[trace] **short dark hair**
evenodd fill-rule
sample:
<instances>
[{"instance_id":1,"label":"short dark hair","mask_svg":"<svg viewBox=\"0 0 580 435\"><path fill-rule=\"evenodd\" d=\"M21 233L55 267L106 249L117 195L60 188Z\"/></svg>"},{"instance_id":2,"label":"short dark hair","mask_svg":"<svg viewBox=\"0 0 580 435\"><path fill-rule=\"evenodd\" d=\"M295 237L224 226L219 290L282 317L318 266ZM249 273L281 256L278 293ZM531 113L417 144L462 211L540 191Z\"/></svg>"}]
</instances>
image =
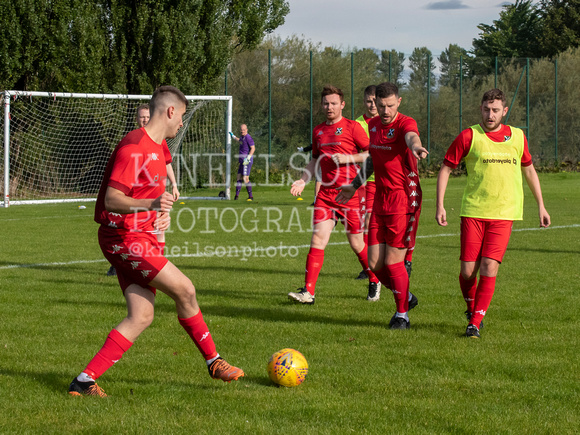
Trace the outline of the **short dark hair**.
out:
<instances>
[{"instance_id":1,"label":"short dark hair","mask_svg":"<svg viewBox=\"0 0 580 435\"><path fill-rule=\"evenodd\" d=\"M151 116L153 116L160 101L168 97L172 96L176 98L185 105L186 109L189 102L183 93L176 87L166 85L168 86L161 86L156 89L149 103L149 107Z\"/></svg>"},{"instance_id":2,"label":"short dark hair","mask_svg":"<svg viewBox=\"0 0 580 435\"><path fill-rule=\"evenodd\" d=\"M482 105L485 102L492 102L495 100L499 100L501 101L503 106L505 107L507 103L507 99L505 93L499 89L495 88L484 93L481 102Z\"/></svg>"},{"instance_id":3,"label":"short dark hair","mask_svg":"<svg viewBox=\"0 0 580 435\"><path fill-rule=\"evenodd\" d=\"M392 95L396 95L394 96L398 98L399 96L399 92L398 88L395 84L388 82L384 82L380 84L376 87L376 89L375 94L377 99L380 98L387 98Z\"/></svg>"},{"instance_id":4,"label":"short dark hair","mask_svg":"<svg viewBox=\"0 0 580 435\"><path fill-rule=\"evenodd\" d=\"M328 95L331 95L336 94L340 97L340 101L343 102L344 100L344 95L341 89L331 85L325 85L321 93L321 99Z\"/></svg>"},{"instance_id":5,"label":"short dark hair","mask_svg":"<svg viewBox=\"0 0 580 435\"><path fill-rule=\"evenodd\" d=\"M364 91L364 96L376 95L376 90L377 86L375 85L370 85L366 87Z\"/></svg>"}]
</instances>

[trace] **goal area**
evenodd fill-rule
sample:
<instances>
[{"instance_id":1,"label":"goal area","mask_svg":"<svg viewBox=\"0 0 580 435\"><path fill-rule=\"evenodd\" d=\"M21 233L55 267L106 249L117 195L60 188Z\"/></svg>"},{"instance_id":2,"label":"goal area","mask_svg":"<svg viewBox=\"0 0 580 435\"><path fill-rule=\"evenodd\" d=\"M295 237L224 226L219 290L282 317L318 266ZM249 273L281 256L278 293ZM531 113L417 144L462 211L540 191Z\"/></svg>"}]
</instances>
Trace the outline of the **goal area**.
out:
<instances>
[{"instance_id":1,"label":"goal area","mask_svg":"<svg viewBox=\"0 0 580 435\"><path fill-rule=\"evenodd\" d=\"M91 201L96 199L106 164L114 148L127 133L137 128L136 113L139 106L149 102L151 95L90 94L14 91L3 91L4 114L0 122L3 139L3 164L0 170L2 185L2 206L25 204ZM186 96L189 102L182 126L175 138L167 140L173 161L172 165L182 199L211 199L222 200L230 198L231 168L232 96Z\"/></svg>"}]
</instances>

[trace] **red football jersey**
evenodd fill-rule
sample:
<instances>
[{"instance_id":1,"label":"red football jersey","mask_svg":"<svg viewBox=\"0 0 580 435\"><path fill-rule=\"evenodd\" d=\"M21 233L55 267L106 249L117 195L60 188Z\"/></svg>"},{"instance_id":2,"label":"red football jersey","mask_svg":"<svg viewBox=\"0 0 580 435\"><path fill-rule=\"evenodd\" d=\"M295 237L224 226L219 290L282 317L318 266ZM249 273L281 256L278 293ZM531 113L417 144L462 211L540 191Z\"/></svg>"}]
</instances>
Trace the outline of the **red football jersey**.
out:
<instances>
[{"instance_id":1,"label":"red football jersey","mask_svg":"<svg viewBox=\"0 0 580 435\"><path fill-rule=\"evenodd\" d=\"M471 128L467 128L460 133L453 142L447 152L444 159L444 164L454 169L458 166L461 161L469 152L473 136L473 132ZM509 125L503 125L502 123L500 130L493 132L486 132L486 134L493 142L504 142L511 137L511 129ZM532 164L532 159L529 151L527 139L524 134L524 149L521 161L521 166L524 167Z\"/></svg>"},{"instance_id":2,"label":"red football jersey","mask_svg":"<svg viewBox=\"0 0 580 435\"><path fill-rule=\"evenodd\" d=\"M376 186L375 201L372 212L379 214L401 214L414 213L421 205L421 191L417 166L417 160L407 146L405 136L409 131L419 134L416 122L413 118L398 113L394 121L387 125L383 125L380 117L374 117L369 123L370 145L369 149L373 162Z\"/></svg>"},{"instance_id":3,"label":"red football jersey","mask_svg":"<svg viewBox=\"0 0 580 435\"><path fill-rule=\"evenodd\" d=\"M144 211L128 214L123 214L108 212L105 208L104 200L107 188L110 186L121 191L126 195L138 199L153 199L159 197L165 191L166 179L166 160L165 149L169 150L165 141L161 144L155 143L148 135L144 129L137 129L127 134L116 147L112 154L106 167L96 204L94 220L102 225L109 227L112 231L122 235L128 231L154 231L153 224L157 213L153 211Z\"/></svg>"},{"instance_id":4,"label":"red football jersey","mask_svg":"<svg viewBox=\"0 0 580 435\"><path fill-rule=\"evenodd\" d=\"M338 122L329 126L324 122L314 128L312 140L313 148L312 153L314 158L318 158L318 165L320 165L322 176L322 185L329 188L335 188L352 182L356 176L359 170L358 164L344 164L338 165L330 158L334 154L357 154L362 151L368 151L369 139L363 128L358 122L344 118Z\"/></svg>"}]
</instances>

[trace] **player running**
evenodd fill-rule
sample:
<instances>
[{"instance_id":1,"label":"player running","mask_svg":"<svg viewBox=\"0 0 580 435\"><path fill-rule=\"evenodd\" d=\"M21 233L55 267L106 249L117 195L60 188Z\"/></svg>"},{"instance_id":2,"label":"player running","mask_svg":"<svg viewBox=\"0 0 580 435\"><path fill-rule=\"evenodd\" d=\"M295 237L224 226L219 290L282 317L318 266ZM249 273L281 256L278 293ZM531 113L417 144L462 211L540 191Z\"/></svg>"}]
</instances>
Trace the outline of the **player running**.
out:
<instances>
[{"instance_id":1,"label":"player running","mask_svg":"<svg viewBox=\"0 0 580 435\"><path fill-rule=\"evenodd\" d=\"M186 110L188 102L182 92L171 86L162 86L155 91L150 102L151 119L145 127L131 132L124 137L113 152L107 165L95 207L95 221L100 224L98 236L100 245L104 255L117 270L117 277L127 303L128 314L109 334L103 346L80 374L70 383L69 394L106 397L104 392L95 381L127 352L134 342L153 320L156 289L163 291L175 301L179 322L191 337L206 361L210 377L229 382L245 375L243 371L230 365L218 354L197 302L195 289L191 281L174 265L164 257L162 248L155 233L169 228L169 214L175 197L165 191L166 167L163 150L166 145L165 139L175 137L182 124L182 117Z\"/></svg>"},{"instance_id":2,"label":"player running","mask_svg":"<svg viewBox=\"0 0 580 435\"><path fill-rule=\"evenodd\" d=\"M372 119L369 123L370 144L369 148L370 156L366 161L361 172L354 180L352 184L339 187L340 192L336 197L337 203L344 203L350 200L369 175L374 171L376 184L376 190L369 228L369 264L372 270L386 286L390 287L396 303L396 311L389 323L390 329L407 329L411 326L407 312L418 304L418 300L409 290L409 277L404 262L408 250L414 247L421 207L422 196L417 167L417 160L426 157L429 152L422 146L415 120L398 112L401 101L397 86L387 82L376 86L376 103L379 116Z\"/></svg>"},{"instance_id":3,"label":"player running","mask_svg":"<svg viewBox=\"0 0 580 435\"><path fill-rule=\"evenodd\" d=\"M364 270L368 269L367 249L363 239L363 218L360 212L358 194L343 205L339 205L335 200L336 193L335 188L343 184L351 182L357 174L359 168L357 164L363 162L368 155L368 138L360 124L355 121L344 118L342 114L345 104L342 90L333 86L325 86L321 94L321 104L327 120L314 128L312 140L312 159L307 165L301 178L291 185L291 194L298 197L304 189L306 182L312 178L317 166L321 168L322 181L320 190L315 201L313 217L313 231L310 248L306 261L305 286L288 294L289 299L304 304L314 304L316 283L324 260L324 250L337 221L341 221L345 227L348 241ZM381 286L378 279L373 273L369 277L369 287Z\"/></svg>"},{"instance_id":4,"label":"player running","mask_svg":"<svg viewBox=\"0 0 580 435\"><path fill-rule=\"evenodd\" d=\"M467 306L466 314L468 322L465 336L479 339L483 318L487 312L494 292L497 273L507 248L514 220L523 220L523 198L522 173L538 205L540 227L550 226L550 217L544 206L539 179L533 165L526 138L522 130L501 123L508 110L505 93L498 89L492 89L484 94L480 106L481 122L461 132L453 142L447 152L437 180L436 220L439 225L447 227L446 211L444 207L444 197L450 173L464 159L467 170L467 182L463 196L461 210L461 266L459 278L460 287ZM476 277L479 271L479 283Z\"/></svg>"}]
</instances>

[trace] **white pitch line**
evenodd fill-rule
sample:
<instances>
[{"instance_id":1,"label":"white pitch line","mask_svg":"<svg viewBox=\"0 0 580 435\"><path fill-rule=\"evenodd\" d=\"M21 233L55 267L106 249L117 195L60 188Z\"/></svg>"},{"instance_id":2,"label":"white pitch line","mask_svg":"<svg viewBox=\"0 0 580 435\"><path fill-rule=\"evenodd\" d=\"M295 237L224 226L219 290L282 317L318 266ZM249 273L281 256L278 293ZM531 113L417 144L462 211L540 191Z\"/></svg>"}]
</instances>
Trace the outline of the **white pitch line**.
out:
<instances>
[{"instance_id":1,"label":"white pitch line","mask_svg":"<svg viewBox=\"0 0 580 435\"><path fill-rule=\"evenodd\" d=\"M104 259L98 259L96 260L82 260L66 262L39 263L31 264L17 264L0 266L0 270L39 267L66 266L77 264L87 264L105 262L108 260ZM545 228L530 228L514 229L513 232L563 229L576 228L580 228L580 224L571 224L573 225L557 226L553 226ZM440 234L417 236L417 238L429 238L446 237L459 236L459 233L443 233L445 234ZM279 245L272 247L278 249L282 248L287 249L303 249L310 248L309 243L308 245L288 246ZM188 254L184 255L179 255L175 257L189 257L198 258L215 256L216 255L196 254ZM346 240L345 242L331 242L326 246L336 246L349 244ZM252 254L258 250L265 251L273 246L268 247L261 247L251 250ZM166 258L172 258L173 256L167 254Z\"/></svg>"}]
</instances>

